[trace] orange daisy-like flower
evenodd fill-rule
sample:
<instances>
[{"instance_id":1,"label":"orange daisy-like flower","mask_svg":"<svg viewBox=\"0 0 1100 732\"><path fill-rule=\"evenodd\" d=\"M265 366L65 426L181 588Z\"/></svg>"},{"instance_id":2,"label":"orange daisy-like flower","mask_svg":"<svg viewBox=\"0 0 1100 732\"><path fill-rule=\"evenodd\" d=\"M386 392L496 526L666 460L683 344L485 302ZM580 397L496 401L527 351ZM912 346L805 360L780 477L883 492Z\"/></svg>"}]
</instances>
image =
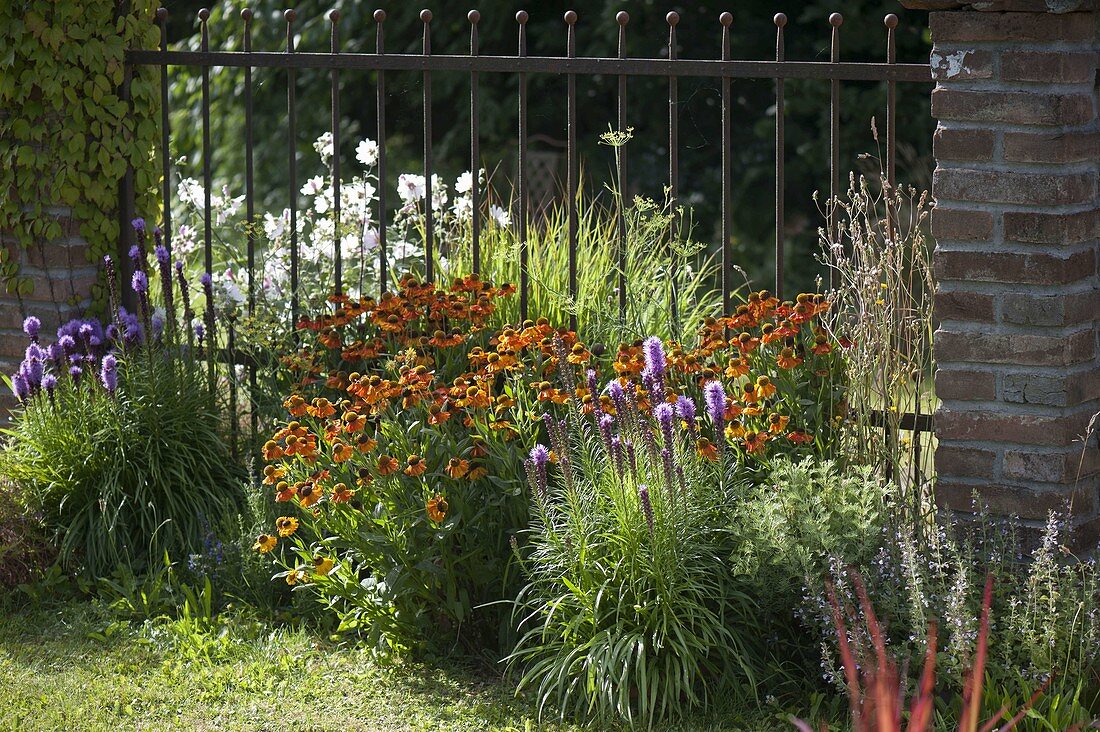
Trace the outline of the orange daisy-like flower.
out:
<instances>
[{"instance_id":1,"label":"orange daisy-like flower","mask_svg":"<svg viewBox=\"0 0 1100 732\"><path fill-rule=\"evenodd\" d=\"M262 449L262 454L265 461L270 462L281 459L284 455L284 451L275 440L268 440L264 445Z\"/></svg>"},{"instance_id":2,"label":"orange daisy-like flower","mask_svg":"<svg viewBox=\"0 0 1100 732\"><path fill-rule=\"evenodd\" d=\"M285 468L269 465L264 467L263 474L264 476L263 485L275 485L279 480L285 476Z\"/></svg>"},{"instance_id":3,"label":"orange daisy-like flower","mask_svg":"<svg viewBox=\"0 0 1100 732\"><path fill-rule=\"evenodd\" d=\"M814 341L814 345L811 349L812 353L816 355L825 355L831 353L832 349L832 345L829 343L826 335L822 333L818 333L815 337Z\"/></svg>"},{"instance_id":4,"label":"orange daisy-like flower","mask_svg":"<svg viewBox=\"0 0 1100 732\"><path fill-rule=\"evenodd\" d=\"M285 578L286 583L291 586L293 586L307 581L307 577L303 571L299 569L295 569L288 572Z\"/></svg>"},{"instance_id":5,"label":"orange daisy-like flower","mask_svg":"<svg viewBox=\"0 0 1100 732\"><path fill-rule=\"evenodd\" d=\"M428 420L429 425L439 425L451 418L452 413L446 410L438 404L432 404L428 410L429 413Z\"/></svg>"},{"instance_id":6,"label":"orange daisy-like flower","mask_svg":"<svg viewBox=\"0 0 1100 732\"><path fill-rule=\"evenodd\" d=\"M323 419L335 414L335 408L327 398L319 397L313 400L311 404L307 409L307 413L311 416Z\"/></svg>"},{"instance_id":7,"label":"orange daisy-like flower","mask_svg":"<svg viewBox=\"0 0 1100 732\"><path fill-rule=\"evenodd\" d=\"M776 360L779 367L785 369L791 369L803 363L803 358L796 355L793 349L789 347L785 347L779 353Z\"/></svg>"},{"instance_id":8,"label":"orange daisy-like flower","mask_svg":"<svg viewBox=\"0 0 1100 732\"><path fill-rule=\"evenodd\" d=\"M426 502L426 509L429 519L436 523L440 523L445 519L449 506L446 500L438 493Z\"/></svg>"},{"instance_id":9,"label":"orange daisy-like flower","mask_svg":"<svg viewBox=\"0 0 1100 732\"><path fill-rule=\"evenodd\" d=\"M585 363L591 358L591 354L583 344L578 342L573 345L569 352L567 359L569 363L577 365Z\"/></svg>"},{"instance_id":10,"label":"orange daisy-like flower","mask_svg":"<svg viewBox=\"0 0 1100 732\"><path fill-rule=\"evenodd\" d=\"M350 459L356 453L353 447L342 442L337 442L333 445L332 452L333 460L338 463L344 462Z\"/></svg>"},{"instance_id":11,"label":"orange daisy-like flower","mask_svg":"<svg viewBox=\"0 0 1100 732\"><path fill-rule=\"evenodd\" d=\"M283 405L289 412L291 416L298 417L306 415L308 407L306 401L299 395L292 395L285 398Z\"/></svg>"},{"instance_id":12,"label":"orange daisy-like flower","mask_svg":"<svg viewBox=\"0 0 1100 732\"><path fill-rule=\"evenodd\" d=\"M373 477L367 467L360 467L357 472L356 484L361 487L364 487L368 485L373 481Z\"/></svg>"},{"instance_id":13,"label":"orange daisy-like flower","mask_svg":"<svg viewBox=\"0 0 1100 732\"><path fill-rule=\"evenodd\" d=\"M749 372L749 364L747 358L742 357L737 359L729 358L727 366L724 372L727 377L731 379L735 379L745 375Z\"/></svg>"},{"instance_id":14,"label":"orange daisy-like flower","mask_svg":"<svg viewBox=\"0 0 1100 732\"><path fill-rule=\"evenodd\" d=\"M742 437L747 433L742 423L739 419L733 419L728 422L725 428L725 435L731 440L735 440Z\"/></svg>"},{"instance_id":15,"label":"orange daisy-like flower","mask_svg":"<svg viewBox=\"0 0 1100 732\"><path fill-rule=\"evenodd\" d=\"M744 443L747 452L751 453L755 453L763 450L769 438L768 432L749 432L745 434Z\"/></svg>"},{"instance_id":16,"label":"orange daisy-like flower","mask_svg":"<svg viewBox=\"0 0 1100 732\"><path fill-rule=\"evenodd\" d=\"M717 447L706 437L700 437L696 442L696 447L698 455L710 461L716 461L718 457Z\"/></svg>"},{"instance_id":17,"label":"orange daisy-like flower","mask_svg":"<svg viewBox=\"0 0 1100 732\"><path fill-rule=\"evenodd\" d=\"M394 458L388 455L383 455L379 457L377 467L379 474L384 476L389 475L397 471L400 467L399 462Z\"/></svg>"},{"instance_id":18,"label":"orange daisy-like flower","mask_svg":"<svg viewBox=\"0 0 1100 732\"><path fill-rule=\"evenodd\" d=\"M281 481L276 486L276 502L285 502L291 500L294 496L296 492L295 488L285 481Z\"/></svg>"},{"instance_id":19,"label":"orange daisy-like flower","mask_svg":"<svg viewBox=\"0 0 1100 732\"><path fill-rule=\"evenodd\" d=\"M744 354L751 353L761 344L761 339L754 337L747 332L743 332L731 341L731 344L738 348Z\"/></svg>"},{"instance_id":20,"label":"orange daisy-like flower","mask_svg":"<svg viewBox=\"0 0 1100 732\"><path fill-rule=\"evenodd\" d=\"M468 481L475 481L485 477L488 473L488 468L481 464L472 464L465 476Z\"/></svg>"},{"instance_id":21,"label":"orange daisy-like flower","mask_svg":"<svg viewBox=\"0 0 1100 732\"><path fill-rule=\"evenodd\" d=\"M417 455L410 455L407 459L407 465L403 472L410 477L415 477L423 474L427 469L426 463Z\"/></svg>"},{"instance_id":22,"label":"orange daisy-like flower","mask_svg":"<svg viewBox=\"0 0 1100 732\"><path fill-rule=\"evenodd\" d=\"M281 516L276 521L276 527L279 535L284 538L293 535L299 526L299 521L297 518L289 516Z\"/></svg>"},{"instance_id":23,"label":"orange daisy-like flower","mask_svg":"<svg viewBox=\"0 0 1100 732\"><path fill-rule=\"evenodd\" d=\"M756 384L750 382L744 386L741 400L746 404L755 404L760 400L761 396L757 388Z\"/></svg>"},{"instance_id":24,"label":"orange daisy-like flower","mask_svg":"<svg viewBox=\"0 0 1100 732\"><path fill-rule=\"evenodd\" d=\"M348 411L342 416L345 423L345 432L352 433L362 431L366 424L366 417L359 414L353 411Z\"/></svg>"},{"instance_id":25,"label":"orange daisy-like flower","mask_svg":"<svg viewBox=\"0 0 1100 732\"><path fill-rule=\"evenodd\" d=\"M355 490L350 490L346 484L341 482L336 484L333 488L333 493L331 497L331 502L336 504L349 502L355 494Z\"/></svg>"},{"instance_id":26,"label":"orange daisy-like flower","mask_svg":"<svg viewBox=\"0 0 1100 732\"><path fill-rule=\"evenodd\" d=\"M322 491L320 487L314 484L306 482L298 486L296 494L299 499L300 505L304 508L311 506L318 502L322 496Z\"/></svg>"},{"instance_id":27,"label":"orange daisy-like flower","mask_svg":"<svg viewBox=\"0 0 1100 732\"><path fill-rule=\"evenodd\" d=\"M365 453L373 451L377 447L378 441L364 433L359 435L356 440L356 449L361 453Z\"/></svg>"},{"instance_id":28,"label":"orange daisy-like flower","mask_svg":"<svg viewBox=\"0 0 1100 732\"><path fill-rule=\"evenodd\" d=\"M456 457L452 457L448 462L445 471L451 478L458 479L466 476L470 469L470 464L467 460Z\"/></svg>"},{"instance_id":29,"label":"orange daisy-like flower","mask_svg":"<svg viewBox=\"0 0 1100 732\"><path fill-rule=\"evenodd\" d=\"M276 547L278 540L276 537L266 534L262 534L261 533L252 547L253 551L261 553L267 553L271 551Z\"/></svg>"},{"instance_id":30,"label":"orange daisy-like flower","mask_svg":"<svg viewBox=\"0 0 1100 732\"><path fill-rule=\"evenodd\" d=\"M796 429L788 433L786 437L789 441L795 444L807 444L814 441L814 437L810 434L800 429Z\"/></svg>"},{"instance_id":31,"label":"orange daisy-like flower","mask_svg":"<svg viewBox=\"0 0 1100 732\"><path fill-rule=\"evenodd\" d=\"M768 399L776 393L776 387L771 381L769 377L765 375L760 375L756 381L756 389L761 399Z\"/></svg>"},{"instance_id":32,"label":"orange daisy-like flower","mask_svg":"<svg viewBox=\"0 0 1100 732\"><path fill-rule=\"evenodd\" d=\"M781 415L777 413L771 413L768 418L768 422L769 432L777 435L784 431L789 421L789 417L785 415Z\"/></svg>"},{"instance_id":33,"label":"orange daisy-like flower","mask_svg":"<svg viewBox=\"0 0 1100 732\"><path fill-rule=\"evenodd\" d=\"M314 573L324 576L330 573L334 566L334 561L330 558L317 556L313 560Z\"/></svg>"}]
</instances>

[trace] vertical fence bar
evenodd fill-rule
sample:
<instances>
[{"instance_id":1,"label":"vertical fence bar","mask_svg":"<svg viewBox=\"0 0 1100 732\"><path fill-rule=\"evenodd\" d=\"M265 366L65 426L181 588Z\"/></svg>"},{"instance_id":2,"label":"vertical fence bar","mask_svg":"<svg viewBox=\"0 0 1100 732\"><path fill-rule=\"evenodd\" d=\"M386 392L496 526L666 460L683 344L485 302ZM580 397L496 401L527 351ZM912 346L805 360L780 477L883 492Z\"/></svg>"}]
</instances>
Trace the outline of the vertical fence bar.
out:
<instances>
[{"instance_id":1,"label":"vertical fence bar","mask_svg":"<svg viewBox=\"0 0 1100 732\"><path fill-rule=\"evenodd\" d=\"M379 259L379 283L380 293L384 294L388 289L388 272L386 222L386 192L387 186L386 173L385 90L385 74L380 69L377 73L376 96L378 163L378 196L379 216L378 223ZM386 17L385 11L377 8L373 15L376 22L376 55L384 55L384 42L383 23Z\"/></svg>"},{"instance_id":2,"label":"vertical fence bar","mask_svg":"<svg viewBox=\"0 0 1100 732\"><path fill-rule=\"evenodd\" d=\"M721 234L722 238L721 261L722 311L723 315L729 315L731 311L730 307L732 286L732 248L731 244L732 228L732 186L731 175L732 161L731 116L731 78L724 74L721 83L721 121L722 127L721 138L722 150L721 154L722 176L722 215ZM734 18L730 12L723 12L719 19L722 29L721 57L722 61L729 61L731 56L730 28Z\"/></svg>"},{"instance_id":3,"label":"vertical fence bar","mask_svg":"<svg viewBox=\"0 0 1100 732\"><path fill-rule=\"evenodd\" d=\"M167 250L171 252L171 176L170 133L168 67L165 63L160 69L161 113L161 146L162 168L162 231L163 243ZM168 10L162 7L156 10L156 19L160 27L160 49L163 53L168 51L167 29Z\"/></svg>"},{"instance_id":4,"label":"vertical fence bar","mask_svg":"<svg viewBox=\"0 0 1100 732\"><path fill-rule=\"evenodd\" d=\"M675 242L678 235L677 209L679 204L678 179L678 78L670 74L668 79L669 113L669 180L671 215L669 236L670 310L673 335L679 334L678 291L679 268L676 263ZM673 11L665 15L669 27L668 58L671 66L677 59L676 27L679 21L679 14Z\"/></svg>"},{"instance_id":5,"label":"vertical fence bar","mask_svg":"<svg viewBox=\"0 0 1100 732\"><path fill-rule=\"evenodd\" d=\"M887 80L887 123L886 138L887 158L886 165L887 181L892 190L895 185L896 145L896 80ZM898 17L892 13L885 16L884 24L887 29L887 64L896 64L896 39L895 30L898 24Z\"/></svg>"},{"instance_id":6,"label":"vertical fence bar","mask_svg":"<svg viewBox=\"0 0 1100 732\"><path fill-rule=\"evenodd\" d=\"M238 414L238 389L235 364L236 350L235 319L231 315L228 319L227 334L227 362L228 374L227 383L229 394L230 435L230 448L231 454L234 458L238 457L240 430Z\"/></svg>"},{"instance_id":7,"label":"vertical fence bar","mask_svg":"<svg viewBox=\"0 0 1100 732\"><path fill-rule=\"evenodd\" d=\"M212 255L211 192L212 181L211 166L210 99L210 66L204 65L201 72L201 108L203 176L204 196L203 218L204 222L204 270L209 273L213 270ZM198 13L201 30L200 48L204 53L209 51L208 19L210 14L208 9L202 8Z\"/></svg>"},{"instance_id":8,"label":"vertical fence bar","mask_svg":"<svg viewBox=\"0 0 1100 732\"><path fill-rule=\"evenodd\" d=\"M529 270L528 209L527 170L527 74L520 71L518 82L518 181L520 260L520 313L521 321L527 320L529 312ZM529 16L527 12L520 10L516 15L518 26L518 56L522 58L527 56L526 26Z\"/></svg>"},{"instance_id":9,"label":"vertical fence bar","mask_svg":"<svg viewBox=\"0 0 1100 732\"><path fill-rule=\"evenodd\" d=\"M840 145L840 81L834 76L830 81L830 196L827 210L828 214L827 223L829 244L839 244L839 236L837 228L837 205L836 200L840 193L839 151ZM844 19L840 13L832 13L828 18L831 28L830 62L835 64L840 62L840 48L839 31ZM835 289L837 285L837 273L835 267L830 267L830 287Z\"/></svg>"},{"instance_id":10,"label":"vertical fence bar","mask_svg":"<svg viewBox=\"0 0 1100 732\"><path fill-rule=\"evenodd\" d=\"M896 82L887 80L887 99L886 164L887 190L885 194L887 213L887 238L892 241L895 237L896 221L896 213L893 203L895 180L896 138ZM920 442L921 434L917 429L920 411L920 379L915 379L915 398L914 421L912 436L913 451L912 460L913 490L920 490ZM896 64L895 30L897 23L897 15L889 14L883 19L887 30L887 64ZM886 421L886 437L888 454L899 453L899 470L900 466L900 454L896 448L899 443L900 431L897 425L891 425ZM890 347L901 349L901 327L896 318L895 323L896 340ZM892 478L893 464L887 464L887 479ZM902 249L895 247L895 251L901 253Z\"/></svg>"},{"instance_id":11,"label":"vertical fence bar","mask_svg":"<svg viewBox=\"0 0 1100 732\"><path fill-rule=\"evenodd\" d=\"M623 143L615 147L617 185L618 189L618 246L617 257L618 279L618 307L620 323L625 324L627 303L627 231L625 209L626 183L626 151ZM626 99L627 77L624 73L618 76L617 103L617 125L619 134L623 134L627 131L626 112ZM618 37L618 58L626 59L626 26L630 20L628 12L621 11L615 16L619 26Z\"/></svg>"},{"instance_id":12,"label":"vertical fence bar","mask_svg":"<svg viewBox=\"0 0 1100 732\"><path fill-rule=\"evenodd\" d=\"M116 257L119 278L122 285L119 289L120 304L134 312L137 307L137 297L132 288L124 285L130 281L133 266L128 255L134 236L133 228L131 223L136 216L135 209L135 172L133 166L128 163L118 189L119 202L118 213L118 235ZM123 70L123 77L119 90L120 99L125 103L129 113L133 112L132 89L133 65L126 63ZM123 12L124 6L120 6L119 12Z\"/></svg>"},{"instance_id":13,"label":"vertical fence bar","mask_svg":"<svg viewBox=\"0 0 1100 732\"><path fill-rule=\"evenodd\" d=\"M435 280L434 265L434 224L432 178L433 174L432 125L432 89L431 72L426 69L423 73L423 171L425 182L425 270L426 282L431 283ZM427 58L431 53L430 23L433 16L431 10L423 9L419 15L423 25L422 53Z\"/></svg>"},{"instance_id":14,"label":"vertical fence bar","mask_svg":"<svg viewBox=\"0 0 1100 732\"><path fill-rule=\"evenodd\" d=\"M295 97L296 73L294 67L288 65L287 107L289 192L290 196L289 223L291 242L291 327L296 330L299 319L299 248L297 226L297 206L298 196L296 158L296 110ZM294 39L293 24L296 18L296 10L288 9L283 13L286 24L286 53L294 53Z\"/></svg>"},{"instance_id":15,"label":"vertical fence bar","mask_svg":"<svg viewBox=\"0 0 1100 732\"><path fill-rule=\"evenodd\" d=\"M578 234L577 189L578 165L576 145L576 81L575 74L567 73L567 182L566 186L568 227L568 287L571 304L570 329L576 331L578 327L577 306L578 295L577 278L577 244ZM576 11L570 10L564 14L564 20L567 26L567 57L572 58L576 57L575 27L578 17Z\"/></svg>"},{"instance_id":16,"label":"vertical fence bar","mask_svg":"<svg viewBox=\"0 0 1100 732\"><path fill-rule=\"evenodd\" d=\"M246 229L247 247L247 305L249 318L253 318L255 311L255 223L253 133L252 118L253 104L252 68L250 59L244 70L245 134L245 200L247 225ZM250 409L250 444L254 446L258 430L258 412L257 407L259 395L256 364L251 358L247 366ZM243 47L245 54L251 54L251 24L253 13L251 9L245 8L240 12L244 25Z\"/></svg>"},{"instance_id":17,"label":"vertical fence bar","mask_svg":"<svg viewBox=\"0 0 1100 732\"><path fill-rule=\"evenodd\" d=\"M775 258L776 262L775 285L775 296L782 301L783 293L785 249L784 232L785 225L784 202L784 146L785 124L784 79L777 76L775 98L775 169L776 173L775 194L776 221L775 236ZM784 28L787 23L787 15L778 12L772 19L777 28L776 43L776 62L784 62Z\"/></svg>"},{"instance_id":18,"label":"vertical fence bar","mask_svg":"<svg viewBox=\"0 0 1100 732\"><path fill-rule=\"evenodd\" d=\"M472 269L475 274L480 273L480 197L479 184L480 164L479 141L479 76L477 72L470 72L470 136L472 231ZM470 56L477 56L479 43L477 26L480 19L480 13L476 10L471 10L468 14L468 19L471 25L470 32Z\"/></svg>"},{"instance_id":19,"label":"vertical fence bar","mask_svg":"<svg viewBox=\"0 0 1100 732\"><path fill-rule=\"evenodd\" d=\"M343 294L342 251L341 208L341 199L340 120L339 73L335 63L331 71L331 109L332 161L331 166L333 182L334 256L334 291L337 296ZM340 13L334 8L328 15L331 25L330 47L333 57L339 53L338 24Z\"/></svg>"}]
</instances>

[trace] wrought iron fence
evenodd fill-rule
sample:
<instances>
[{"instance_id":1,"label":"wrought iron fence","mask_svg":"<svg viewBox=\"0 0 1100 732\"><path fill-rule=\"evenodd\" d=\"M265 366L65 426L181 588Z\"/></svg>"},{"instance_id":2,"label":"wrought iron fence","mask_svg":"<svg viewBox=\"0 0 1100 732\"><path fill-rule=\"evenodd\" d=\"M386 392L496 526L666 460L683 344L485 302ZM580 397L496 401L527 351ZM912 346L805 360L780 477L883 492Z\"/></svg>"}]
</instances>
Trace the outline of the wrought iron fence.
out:
<instances>
[{"instance_id":1,"label":"wrought iron fence","mask_svg":"<svg viewBox=\"0 0 1100 732\"><path fill-rule=\"evenodd\" d=\"M432 120L432 74L440 71L469 74L471 171L479 170L479 94L482 75L515 75L518 79L517 124L516 233L520 248L520 317L527 318L531 283L528 276L529 173L528 78L534 74L565 76L566 189L564 198L568 225L568 295L577 297L578 197L577 76L603 74L616 80L616 120L619 131L627 128L628 80L633 77L665 77L668 89L668 190L673 202L679 198L679 80L684 77L707 77L721 80L721 211L720 282L723 311L730 312L734 267L732 252L731 82L736 79L773 80L775 107L775 295L784 297L785 82L791 78L829 82L829 198L840 195L840 92L842 81L883 82L886 86L884 174L889 187L895 185L897 88L899 82L932 83L930 64L897 63L895 36L899 17L888 13L883 20L884 60L877 62L841 61L841 14L832 13L829 61L798 61L785 58L786 14L775 14L775 59L749 60L732 59L730 33L733 16L725 11L718 18L720 56L710 61L677 57L678 13L667 13L667 58L635 58L626 55L627 12L617 13L618 55L612 59L577 55L577 12L565 12L566 57L530 56L527 49L527 11L516 13L517 45L516 55L479 54L479 11L469 11L469 54L433 54L430 10L422 10L422 54L387 54L385 46L385 11L375 10L375 53L341 53L338 10L328 12L332 39L328 52L302 51L295 47L296 10L284 12L286 45L283 51L254 51L251 44L253 11L242 10L243 47L237 50L210 49L207 10L198 12L202 42L199 51L168 50L166 9L160 8L154 17L161 30L160 50L129 50L127 80L138 65L160 68L164 242L171 248L172 157L169 151L170 128L169 67L197 67L201 74L202 172L204 187L204 261L208 271L212 268L210 78L213 66L243 70L245 216L252 222L256 216L253 156L253 69L273 67L287 76L287 114L291 316L296 323L300 318L298 216L296 74L303 69L329 70L331 88L331 132L334 150L340 150L341 71L374 71L375 79L379 181L386 179L386 72L420 72L422 76L423 142L422 166L425 183L425 270L428 280L435 280L436 233L433 229L431 185L434 166ZM343 289L340 239L340 155L333 155L334 208L333 287L338 294ZM476 273L481 267L482 190L477 175L472 175L472 266ZM386 185L377 189L380 287L384 292L388 281ZM620 312L627 307L626 222L620 212L615 244ZM256 232L247 227L247 310L251 316L256 306L255 272ZM930 418L917 412L901 416L901 429L915 433L930 431ZM133 218L133 180L130 174L122 184L122 220ZM829 234L837 227L835 208L827 210ZM620 181L625 173L625 150L616 157ZM123 226L122 252L129 248L128 227ZM250 384L255 388L254 367L250 366ZM675 319L676 297L669 298Z\"/></svg>"}]
</instances>

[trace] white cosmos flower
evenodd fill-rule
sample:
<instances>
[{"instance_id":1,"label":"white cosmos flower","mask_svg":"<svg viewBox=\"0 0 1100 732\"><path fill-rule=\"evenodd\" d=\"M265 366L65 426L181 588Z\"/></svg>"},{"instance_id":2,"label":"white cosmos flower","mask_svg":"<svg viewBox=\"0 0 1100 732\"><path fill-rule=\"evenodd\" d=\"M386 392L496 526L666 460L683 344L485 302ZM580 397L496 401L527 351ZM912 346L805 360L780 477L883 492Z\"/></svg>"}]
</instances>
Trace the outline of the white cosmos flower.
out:
<instances>
[{"instance_id":1,"label":"white cosmos flower","mask_svg":"<svg viewBox=\"0 0 1100 732\"><path fill-rule=\"evenodd\" d=\"M494 205L490 205L490 214L499 226L505 228L511 225L511 218L510 213L500 206Z\"/></svg>"},{"instance_id":2,"label":"white cosmos flower","mask_svg":"<svg viewBox=\"0 0 1100 732\"><path fill-rule=\"evenodd\" d=\"M275 217L269 212L264 214L264 232L268 239L273 241L282 237L289 225L290 213L290 209L284 209L279 217Z\"/></svg>"},{"instance_id":3,"label":"white cosmos flower","mask_svg":"<svg viewBox=\"0 0 1100 732\"><path fill-rule=\"evenodd\" d=\"M316 176L307 180L301 189L301 194L305 196L314 196L320 193L324 188L324 179L320 176Z\"/></svg>"},{"instance_id":4,"label":"white cosmos flower","mask_svg":"<svg viewBox=\"0 0 1100 732\"><path fill-rule=\"evenodd\" d=\"M425 194L425 178L421 175L409 173L404 173L399 176L397 190L399 196L406 204L414 202L423 198Z\"/></svg>"},{"instance_id":5,"label":"white cosmos flower","mask_svg":"<svg viewBox=\"0 0 1100 732\"><path fill-rule=\"evenodd\" d=\"M368 139L364 139L358 143L355 153L356 160L366 167L372 167L376 164L378 155L378 145L375 141Z\"/></svg>"},{"instance_id":6,"label":"white cosmos flower","mask_svg":"<svg viewBox=\"0 0 1100 732\"><path fill-rule=\"evenodd\" d=\"M323 161L326 161L332 157L333 153L333 138L331 132L325 132L318 137L313 146Z\"/></svg>"},{"instance_id":7,"label":"white cosmos flower","mask_svg":"<svg viewBox=\"0 0 1100 732\"><path fill-rule=\"evenodd\" d=\"M454 189L457 194L466 194L470 192L472 187L472 175L471 171L465 171L459 175L455 182Z\"/></svg>"}]
</instances>

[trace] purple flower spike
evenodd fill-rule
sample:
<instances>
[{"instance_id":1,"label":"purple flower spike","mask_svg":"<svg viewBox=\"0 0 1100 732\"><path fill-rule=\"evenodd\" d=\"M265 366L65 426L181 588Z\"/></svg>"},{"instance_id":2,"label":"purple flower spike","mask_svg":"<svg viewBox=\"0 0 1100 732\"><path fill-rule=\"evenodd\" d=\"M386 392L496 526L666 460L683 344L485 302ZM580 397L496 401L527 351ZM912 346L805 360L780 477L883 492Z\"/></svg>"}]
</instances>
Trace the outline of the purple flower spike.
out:
<instances>
[{"instance_id":1,"label":"purple flower spike","mask_svg":"<svg viewBox=\"0 0 1100 732\"><path fill-rule=\"evenodd\" d=\"M533 467L535 478L535 483L534 487L541 500L545 499L547 490L547 467L549 462L550 456L549 450L543 445L536 445L530 452L530 461Z\"/></svg>"},{"instance_id":2,"label":"purple flower spike","mask_svg":"<svg viewBox=\"0 0 1100 732\"><path fill-rule=\"evenodd\" d=\"M155 257L158 263L162 266L167 266L170 261L170 255L166 247L162 245L157 245L154 250Z\"/></svg>"},{"instance_id":3,"label":"purple flower spike","mask_svg":"<svg viewBox=\"0 0 1100 732\"><path fill-rule=\"evenodd\" d=\"M174 268L177 274L181 274L183 271L184 265L182 260L177 260L174 264Z\"/></svg>"},{"instance_id":4,"label":"purple flower spike","mask_svg":"<svg viewBox=\"0 0 1100 732\"><path fill-rule=\"evenodd\" d=\"M69 355L76 351L76 340L70 335L64 335L59 338L58 345L65 355Z\"/></svg>"},{"instance_id":5,"label":"purple flower spike","mask_svg":"<svg viewBox=\"0 0 1100 732\"><path fill-rule=\"evenodd\" d=\"M144 219L139 217L131 221L131 225L133 229L137 232L144 232L146 228L146 223Z\"/></svg>"},{"instance_id":6,"label":"purple flower spike","mask_svg":"<svg viewBox=\"0 0 1100 732\"><path fill-rule=\"evenodd\" d=\"M200 284L205 288L210 288L212 285L212 275L208 272L204 272L200 278Z\"/></svg>"},{"instance_id":7,"label":"purple flower spike","mask_svg":"<svg viewBox=\"0 0 1100 732\"><path fill-rule=\"evenodd\" d=\"M707 383L704 388L704 395L708 413L713 423L715 431L715 442L721 450L725 443L724 427L726 404L726 395L722 383L716 379Z\"/></svg>"},{"instance_id":8,"label":"purple flower spike","mask_svg":"<svg viewBox=\"0 0 1100 732\"><path fill-rule=\"evenodd\" d=\"M44 375L44 364L39 360L30 360L23 363L20 372L24 377L29 388L33 391L37 390L40 386Z\"/></svg>"},{"instance_id":9,"label":"purple flower spike","mask_svg":"<svg viewBox=\"0 0 1100 732\"><path fill-rule=\"evenodd\" d=\"M610 451L616 472L621 481L623 477L624 465L623 445L620 438L617 436L610 439Z\"/></svg>"},{"instance_id":10,"label":"purple flower spike","mask_svg":"<svg viewBox=\"0 0 1100 732\"><path fill-rule=\"evenodd\" d=\"M611 398L617 414L622 418L627 413L627 404L626 395L620 382L616 379L610 382L607 388L608 393Z\"/></svg>"},{"instance_id":11,"label":"purple flower spike","mask_svg":"<svg viewBox=\"0 0 1100 732\"><path fill-rule=\"evenodd\" d=\"M594 397L598 391L598 384L596 371L592 369L588 369L586 372L586 382L589 393Z\"/></svg>"},{"instance_id":12,"label":"purple flower spike","mask_svg":"<svg viewBox=\"0 0 1100 732\"><path fill-rule=\"evenodd\" d=\"M674 431L675 411L674 406L666 402L664 402L654 407L654 415L657 420L660 427L665 446L671 449L674 439Z\"/></svg>"},{"instance_id":13,"label":"purple flower spike","mask_svg":"<svg viewBox=\"0 0 1100 732\"><path fill-rule=\"evenodd\" d=\"M661 459L666 485L671 497L675 492L675 465L673 456L671 452L668 448L662 448L661 453Z\"/></svg>"},{"instance_id":14,"label":"purple flower spike","mask_svg":"<svg viewBox=\"0 0 1100 732\"><path fill-rule=\"evenodd\" d=\"M23 329L25 333L33 342L37 343L41 326L41 322L36 316L28 316L23 323Z\"/></svg>"},{"instance_id":15,"label":"purple flower spike","mask_svg":"<svg viewBox=\"0 0 1100 732\"><path fill-rule=\"evenodd\" d=\"M142 251L140 247L136 244L131 246L129 250L128 254L130 258L136 265L140 265L142 257Z\"/></svg>"},{"instance_id":16,"label":"purple flower spike","mask_svg":"<svg viewBox=\"0 0 1100 732\"><path fill-rule=\"evenodd\" d=\"M602 414L598 421L599 430L604 447L609 452L611 451L612 431L613 418L607 414Z\"/></svg>"},{"instance_id":17,"label":"purple flower spike","mask_svg":"<svg viewBox=\"0 0 1100 732\"><path fill-rule=\"evenodd\" d=\"M648 527L649 531L652 535L654 531L654 519L652 506L648 489L646 485L639 485L638 492L640 502Z\"/></svg>"},{"instance_id":18,"label":"purple flower spike","mask_svg":"<svg viewBox=\"0 0 1100 732\"><path fill-rule=\"evenodd\" d=\"M698 439L696 420L696 406L694 402L690 397L681 395L678 399L676 406L679 414L686 424L689 433L693 442Z\"/></svg>"},{"instance_id":19,"label":"purple flower spike","mask_svg":"<svg viewBox=\"0 0 1100 732\"><path fill-rule=\"evenodd\" d=\"M651 336L644 341L642 346L646 368L655 380L663 384L664 377L666 372L666 357L661 339L656 336Z\"/></svg>"},{"instance_id":20,"label":"purple flower spike","mask_svg":"<svg viewBox=\"0 0 1100 732\"><path fill-rule=\"evenodd\" d=\"M109 393L113 394L116 392L118 384L117 361L114 355L109 354L103 358L101 369L101 378L103 385Z\"/></svg>"},{"instance_id":21,"label":"purple flower spike","mask_svg":"<svg viewBox=\"0 0 1100 732\"><path fill-rule=\"evenodd\" d=\"M144 272L140 271L136 271L133 275L131 284L134 291L139 294L144 294L148 292L148 279Z\"/></svg>"},{"instance_id":22,"label":"purple flower spike","mask_svg":"<svg viewBox=\"0 0 1100 732\"><path fill-rule=\"evenodd\" d=\"M12 391L19 402L25 402L31 392L27 383L26 378L22 373L17 373L11 378L12 386Z\"/></svg>"},{"instance_id":23,"label":"purple flower spike","mask_svg":"<svg viewBox=\"0 0 1100 732\"><path fill-rule=\"evenodd\" d=\"M52 397L52 393L56 387L58 382L57 377L52 374L46 374L42 380L42 386Z\"/></svg>"},{"instance_id":24,"label":"purple flower spike","mask_svg":"<svg viewBox=\"0 0 1100 732\"><path fill-rule=\"evenodd\" d=\"M205 328L201 322L194 322L193 325L194 333L197 340L201 343L204 337L205 333Z\"/></svg>"},{"instance_id":25,"label":"purple flower spike","mask_svg":"<svg viewBox=\"0 0 1100 732\"><path fill-rule=\"evenodd\" d=\"M83 373L83 368L74 365L69 368L69 374L75 384L78 384Z\"/></svg>"}]
</instances>

